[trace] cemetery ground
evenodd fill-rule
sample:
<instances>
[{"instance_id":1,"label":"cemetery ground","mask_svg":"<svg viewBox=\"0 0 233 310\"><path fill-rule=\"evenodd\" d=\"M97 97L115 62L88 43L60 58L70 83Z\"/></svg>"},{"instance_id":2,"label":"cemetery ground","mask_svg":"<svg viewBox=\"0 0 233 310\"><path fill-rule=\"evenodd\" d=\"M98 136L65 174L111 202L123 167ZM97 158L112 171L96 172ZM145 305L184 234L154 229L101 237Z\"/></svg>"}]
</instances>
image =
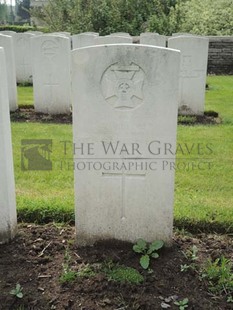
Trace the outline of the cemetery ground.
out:
<instances>
[{"instance_id":1,"label":"cemetery ground","mask_svg":"<svg viewBox=\"0 0 233 310\"><path fill-rule=\"evenodd\" d=\"M1 246L0 257L0 309L81 309L85 310L114 309L200 309L233 309L233 296L232 258L233 246L232 236L233 230L233 178L232 169L233 151L232 140L233 118L233 76L210 76L208 80L209 89L206 94L206 109L218 112L222 123L205 125L201 124L178 125L178 145L175 188L174 231L174 242L172 248L161 248L159 259L152 259L149 269L145 270L139 265L140 255L134 252L131 244L118 242L97 244L93 247L76 248L74 231L74 205L72 151L72 125L24 121L26 122L12 122L12 131L17 199L18 217L21 222L17 238L8 245ZM52 139L52 171L21 171L21 139ZM23 86L19 91L21 106L32 105L32 88ZM9 293L20 283L14 295ZM69 141L66 151L62 141ZM202 151L197 153L197 144ZM211 163L211 169L206 169Z\"/></svg>"},{"instance_id":2,"label":"cemetery ground","mask_svg":"<svg viewBox=\"0 0 233 310\"><path fill-rule=\"evenodd\" d=\"M230 236L222 236L215 234L204 234L192 235L184 231L175 230L174 241L172 248L161 249L159 259L152 259L149 270L144 270L139 263L140 255L134 252L131 244L120 242L111 242L99 243L93 247L77 248L75 241L74 228L65 224L53 224L42 225L26 224L20 224L18 234L15 240L8 245L1 246L0 259L0 299L1 309L27 309L44 310L51 309L114 310L127 309L131 310L180 309L209 309L220 310L232 309L232 301L231 294L233 286L233 281L230 271L230 261L232 253L233 242ZM181 307L183 301L186 307ZM217 260L224 255L220 262ZM16 292L9 293L17 288Z\"/></svg>"}]
</instances>

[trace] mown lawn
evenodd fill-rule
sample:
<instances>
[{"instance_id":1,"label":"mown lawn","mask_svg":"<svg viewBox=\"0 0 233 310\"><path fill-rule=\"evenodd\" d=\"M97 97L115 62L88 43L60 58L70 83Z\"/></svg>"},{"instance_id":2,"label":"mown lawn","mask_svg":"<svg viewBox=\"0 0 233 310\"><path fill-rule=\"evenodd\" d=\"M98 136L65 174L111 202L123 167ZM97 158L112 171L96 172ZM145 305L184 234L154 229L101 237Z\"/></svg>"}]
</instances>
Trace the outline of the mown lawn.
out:
<instances>
[{"instance_id":1,"label":"mown lawn","mask_svg":"<svg viewBox=\"0 0 233 310\"><path fill-rule=\"evenodd\" d=\"M233 232L233 76L213 76L208 78L209 89L206 93L206 110L213 110L219 113L222 120L222 125L214 125L178 126L178 132L177 143L184 149L185 145L193 147L191 155L181 151L177 152L175 190L175 225L180 228L184 228L197 231L202 230ZM52 219L59 221L73 219L74 199L72 162L69 160L70 165L64 164L72 155L71 145L66 156L61 141L72 141L72 129L71 125L28 123L12 123L17 199L18 215L23 220L48 221ZM52 155L53 171L21 171L21 139L41 139L53 139L53 151ZM19 103L32 104L32 90L20 86L19 97ZM193 169L189 168L193 162Z\"/></svg>"},{"instance_id":2,"label":"mown lawn","mask_svg":"<svg viewBox=\"0 0 233 310\"><path fill-rule=\"evenodd\" d=\"M33 105L34 100L33 97L33 88L29 86L19 86L17 87L18 97L18 103L19 107L22 106L28 106Z\"/></svg>"}]
</instances>

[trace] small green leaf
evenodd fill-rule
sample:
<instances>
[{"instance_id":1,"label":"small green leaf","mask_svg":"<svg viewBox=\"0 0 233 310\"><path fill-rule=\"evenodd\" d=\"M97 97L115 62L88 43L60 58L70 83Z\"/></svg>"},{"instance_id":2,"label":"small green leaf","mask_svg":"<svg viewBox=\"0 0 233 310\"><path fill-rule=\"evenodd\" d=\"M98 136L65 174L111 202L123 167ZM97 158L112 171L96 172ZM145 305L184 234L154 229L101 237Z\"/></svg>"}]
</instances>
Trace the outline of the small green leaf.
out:
<instances>
[{"instance_id":1,"label":"small green leaf","mask_svg":"<svg viewBox=\"0 0 233 310\"><path fill-rule=\"evenodd\" d=\"M157 241L156 241L150 244L149 249L147 253L150 254L155 251L158 250L163 247L164 243L163 241L159 240Z\"/></svg>"},{"instance_id":2,"label":"small green leaf","mask_svg":"<svg viewBox=\"0 0 233 310\"><path fill-rule=\"evenodd\" d=\"M21 299L22 297L23 299L23 293L21 292L19 292L16 296Z\"/></svg>"},{"instance_id":3,"label":"small green leaf","mask_svg":"<svg viewBox=\"0 0 233 310\"><path fill-rule=\"evenodd\" d=\"M152 253L151 256L151 257L155 258L155 259L159 257L159 254L155 252L156 253Z\"/></svg>"},{"instance_id":4,"label":"small green leaf","mask_svg":"<svg viewBox=\"0 0 233 310\"><path fill-rule=\"evenodd\" d=\"M16 293L17 293L15 289L12 289L10 292L11 295L16 295Z\"/></svg>"},{"instance_id":5,"label":"small green leaf","mask_svg":"<svg viewBox=\"0 0 233 310\"><path fill-rule=\"evenodd\" d=\"M140 265L143 267L141 268L148 269L150 260L150 257L147 255L143 255L140 259Z\"/></svg>"},{"instance_id":6,"label":"small green leaf","mask_svg":"<svg viewBox=\"0 0 233 310\"><path fill-rule=\"evenodd\" d=\"M147 244L145 240L141 239L140 238L137 242L137 244L141 249L143 251L147 248Z\"/></svg>"},{"instance_id":7,"label":"small green leaf","mask_svg":"<svg viewBox=\"0 0 233 310\"><path fill-rule=\"evenodd\" d=\"M186 299L183 299L183 305L188 304L189 301L188 298L184 298Z\"/></svg>"},{"instance_id":8,"label":"small green leaf","mask_svg":"<svg viewBox=\"0 0 233 310\"><path fill-rule=\"evenodd\" d=\"M142 249L141 249L136 243L133 247L134 252L139 253L143 253Z\"/></svg>"}]
</instances>

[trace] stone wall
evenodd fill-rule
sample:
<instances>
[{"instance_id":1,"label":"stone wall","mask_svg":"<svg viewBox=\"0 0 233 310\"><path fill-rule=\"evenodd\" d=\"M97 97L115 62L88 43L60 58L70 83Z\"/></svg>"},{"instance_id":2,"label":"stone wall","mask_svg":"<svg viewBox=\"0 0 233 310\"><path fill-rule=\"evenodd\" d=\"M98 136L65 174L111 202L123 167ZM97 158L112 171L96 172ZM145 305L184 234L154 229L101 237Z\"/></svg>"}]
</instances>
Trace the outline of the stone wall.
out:
<instances>
[{"instance_id":1,"label":"stone wall","mask_svg":"<svg viewBox=\"0 0 233 310\"><path fill-rule=\"evenodd\" d=\"M208 73L219 74L233 74L233 36L225 36L221 37L211 36L207 38L209 38L209 45L208 66Z\"/></svg>"}]
</instances>

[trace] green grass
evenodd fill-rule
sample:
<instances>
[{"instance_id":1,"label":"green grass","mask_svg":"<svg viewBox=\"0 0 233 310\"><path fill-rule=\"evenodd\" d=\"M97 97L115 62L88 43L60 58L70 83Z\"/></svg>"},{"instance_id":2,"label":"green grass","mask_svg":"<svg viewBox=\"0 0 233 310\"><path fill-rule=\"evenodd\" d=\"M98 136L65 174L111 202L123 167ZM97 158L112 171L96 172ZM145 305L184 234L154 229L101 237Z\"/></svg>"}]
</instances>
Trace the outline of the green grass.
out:
<instances>
[{"instance_id":1,"label":"green grass","mask_svg":"<svg viewBox=\"0 0 233 310\"><path fill-rule=\"evenodd\" d=\"M20 219L27 221L33 220L38 222L61 221L74 220L73 212L74 208L73 171L71 167L65 166L61 167L61 162L67 158L64 154L63 145L60 141L68 140L72 142L72 130L71 125L66 125L31 123L12 123L12 131L15 173L18 214ZM53 150L51 159L53 163L53 171L21 171L21 139L52 139L53 143ZM72 150L68 149L69 155L71 158Z\"/></svg>"},{"instance_id":2,"label":"green grass","mask_svg":"<svg viewBox=\"0 0 233 310\"><path fill-rule=\"evenodd\" d=\"M233 291L233 275L232 271L233 265L231 261L222 256L222 257L217 259L213 261L209 259L205 264L203 267L202 274L202 278L206 280L207 280L210 292L217 294L221 294L223 293L228 295L232 295Z\"/></svg>"},{"instance_id":3,"label":"green grass","mask_svg":"<svg viewBox=\"0 0 233 310\"><path fill-rule=\"evenodd\" d=\"M105 263L105 266L103 266L103 271L109 280L125 283L138 284L142 283L144 281L144 277L135 269L130 267L127 267L123 265L115 264L111 262L107 262L109 263Z\"/></svg>"},{"instance_id":4,"label":"green grass","mask_svg":"<svg viewBox=\"0 0 233 310\"><path fill-rule=\"evenodd\" d=\"M206 94L206 110L213 110L218 112L223 121L222 125L196 126L178 126L178 131L177 142L183 146L186 142L189 146L193 144L196 146L200 144L205 147L206 143L211 144L212 154L208 154L208 150L203 151L207 154L201 155L197 155L198 151L193 151L194 155L183 155L180 151L177 155L177 166L175 184L175 206L174 213L176 226L196 231L199 229L203 230L232 232L233 230L233 164L233 91L233 76L215 76L207 78L210 89ZM185 169L181 164L187 161L181 160L188 157L187 162L192 162L190 158L197 157L193 162L197 164L201 162L202 158L207 158L209 159L202 162L212 162L212 169L199 170L201 169Z\"/></svg>"},{"instance_id":5,"label":"green grass","mask_svg":"<svg viewBox=\"0 0 233 310\"><path fill-rule=\"evenodd\" d=\"M34 104L33 93L33 88L30 86L19 86L17 87L18 97L18 103L19 107L22 106L32 106Z\"/></svg>"},{"instance_id":6,"label":"green grass","mask_svg":"<svg viewBox=\"0 0 233 310\"><path fill-rule=\"evenodd\" d=\"M222 119L224 124L229 124L233 125L233 77L231 76L212 76L208 77L207 82L209 85L209 89L206 93L206 102L205 109L206 111L211 110L213 110L217 112L220 112L220 116Z\"/></svg>"},{"instance_id":7,"label":"green grass","mask_svg":"<svg viewBox=\"0 0 233 310\"><path fill-rule=\"evenodd\" d=\"M185 144L196 147L200 143L205 149L207 142L212 150L211 155L206 148L204 155L198 155L196 149L192 155L182 154L180 150L177 155L175 185L175 204L174 213L176 226L192 231L205 230L225 232L233 232L233 133L233 76L214 76L208 78L210 90L206 91L206 110L213 110L219 113L223 121L222 125L214 125L178 126L177 142L184 148ZM65 165L61 168L61 162L72 156L72 148L68 149L68 156L64 155L63 145L59 142L65 140L72 141L72 125L43 124L35 123L12 123L12 127L16 181L18 214L20 219L26 221L35 220L39 222L74 220L74 206L73 173L72 168ZM53 151L52 155L53 171L21 171L21 139L41 139L53 139ZM202 170L197 168L190 170L184 168L183 163L192 163L192 157L196 165L202 161L211 162L213 166L209 169ZM29 98L30 87L20 87L21 97Z\"/></svg>"}]
</instances>

